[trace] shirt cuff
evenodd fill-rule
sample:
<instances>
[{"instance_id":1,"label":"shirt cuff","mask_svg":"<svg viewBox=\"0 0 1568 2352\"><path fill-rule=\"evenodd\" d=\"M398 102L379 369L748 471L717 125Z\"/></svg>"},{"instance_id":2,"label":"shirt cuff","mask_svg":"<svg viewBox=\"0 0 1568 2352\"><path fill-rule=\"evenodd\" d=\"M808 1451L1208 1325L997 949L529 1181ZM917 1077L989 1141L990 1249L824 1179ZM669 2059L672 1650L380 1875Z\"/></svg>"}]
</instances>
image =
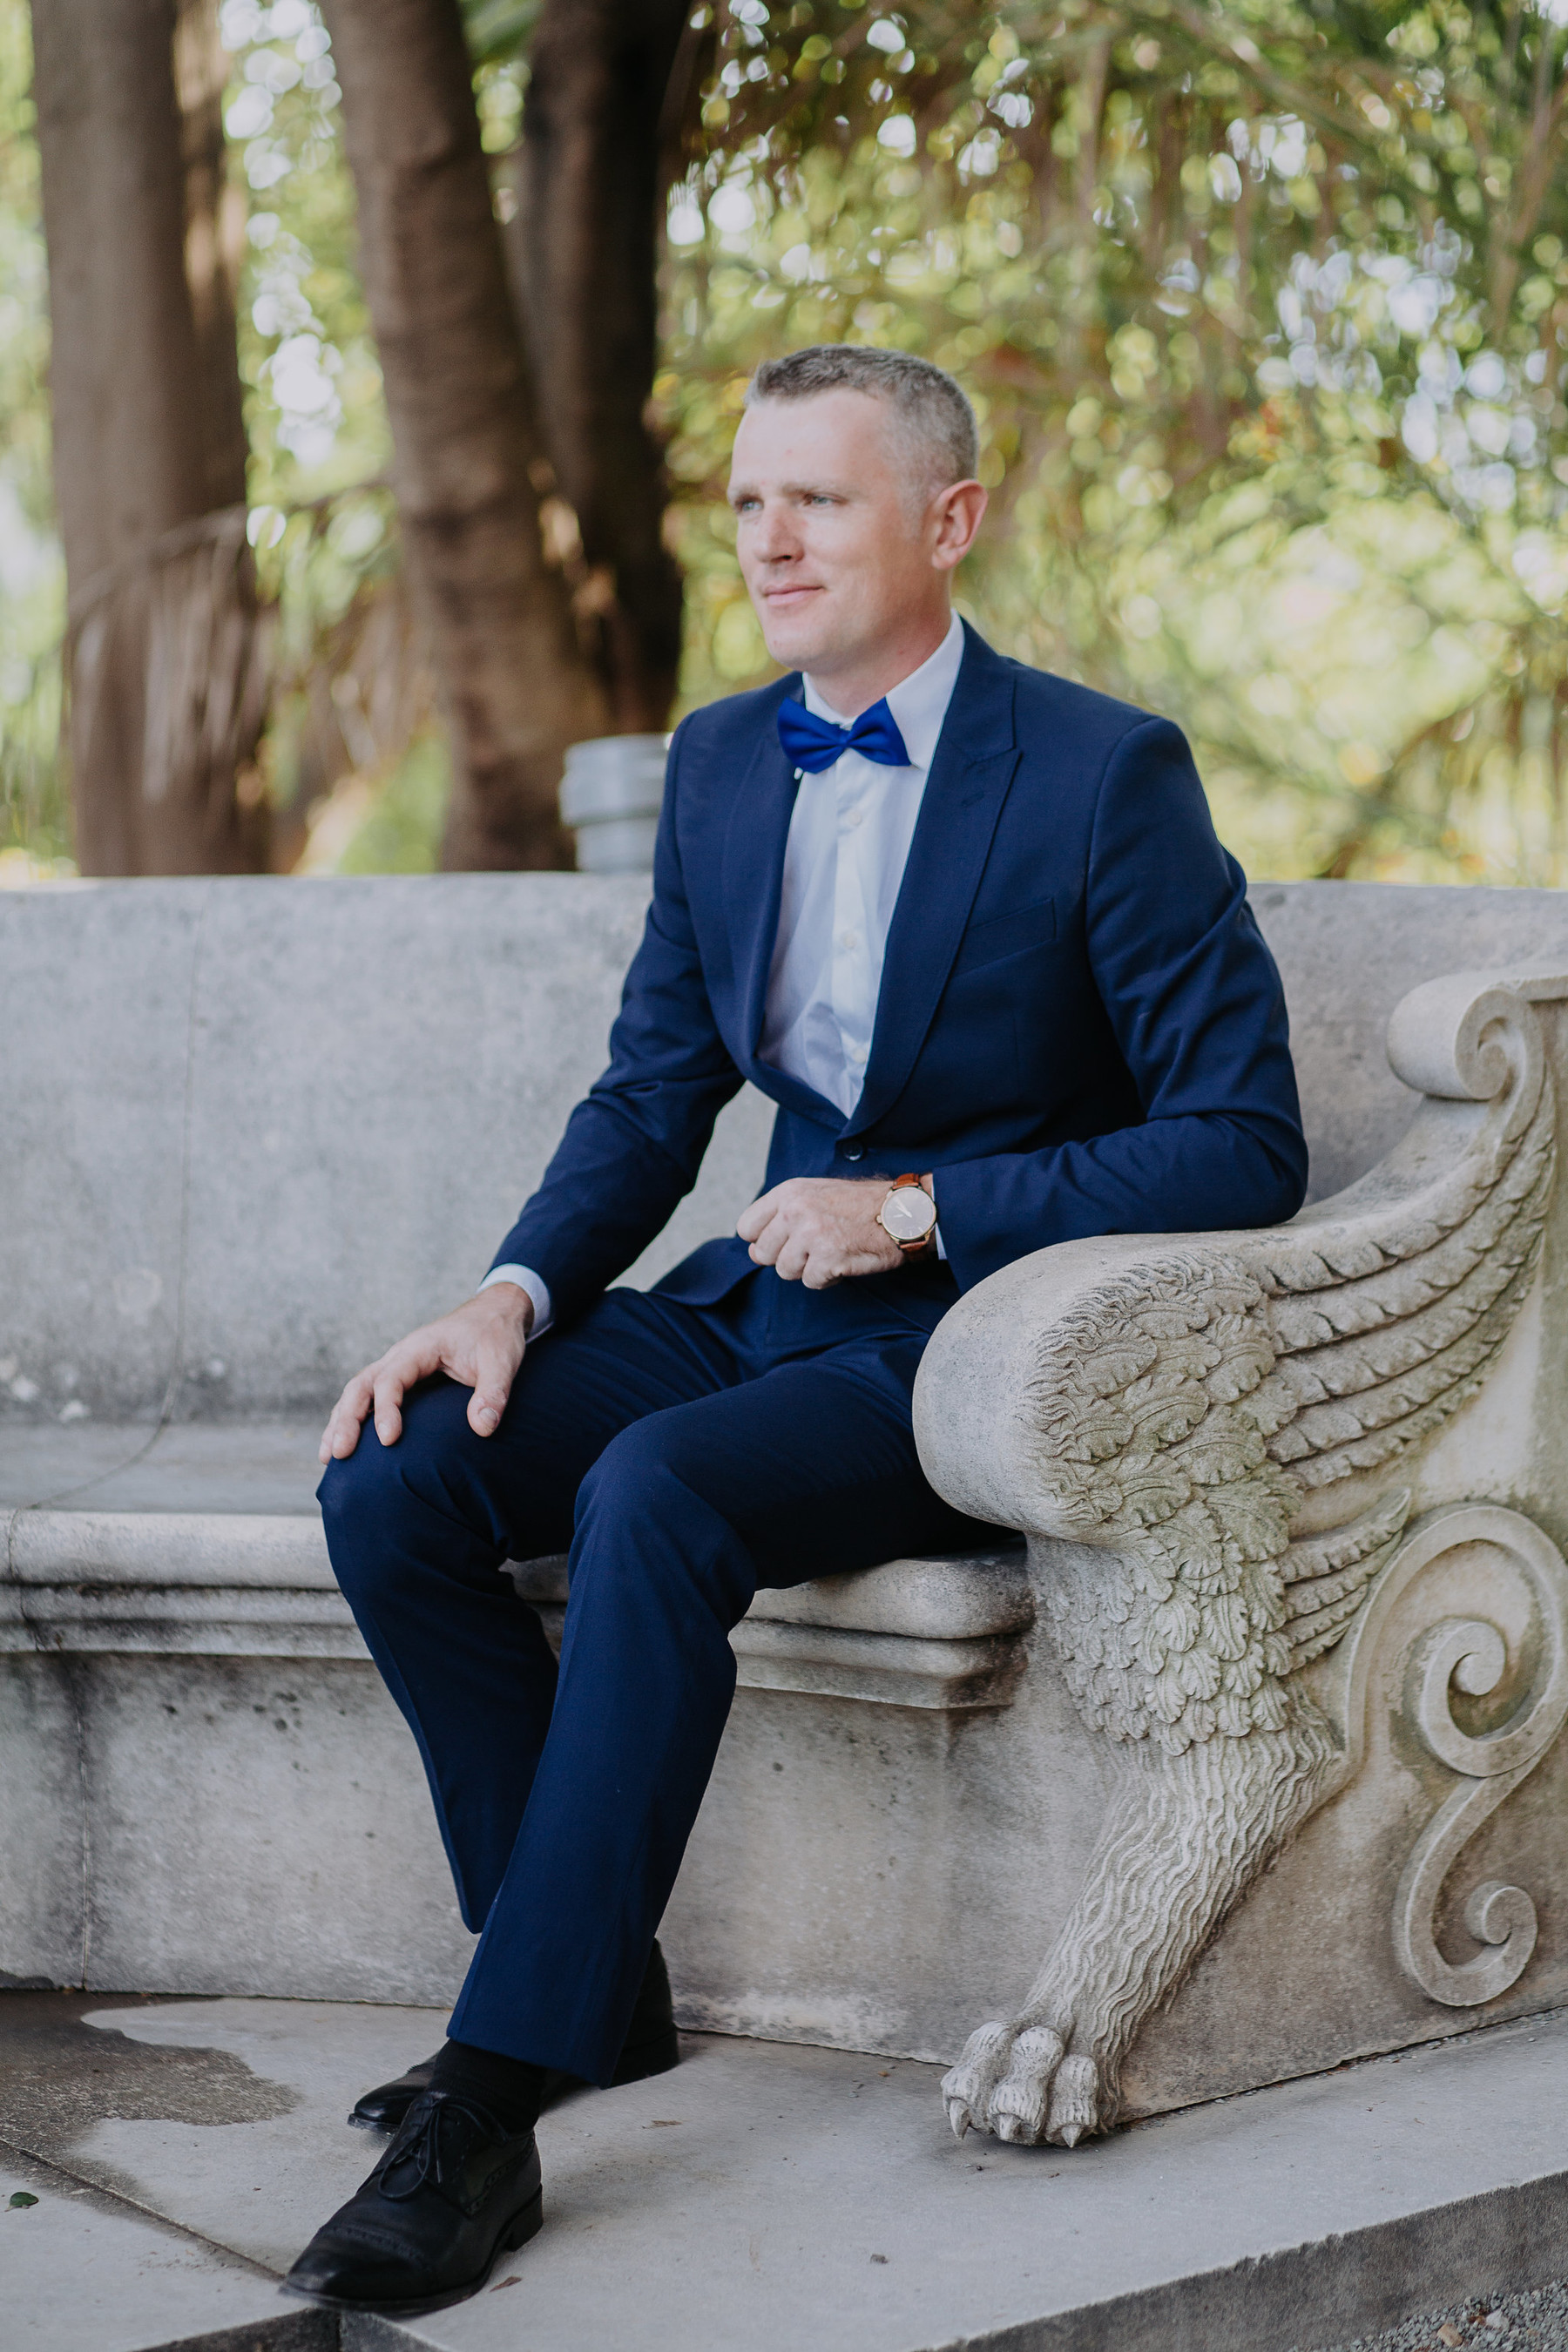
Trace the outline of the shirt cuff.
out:
<instances>
[{"instance_id":1,"label":"shirt cuff","mask_svg":"<svg viewBox=\"0 0 1568 2352\"><path fill-rule=\"evenodd\" d=\"M940 1262L946 1263L947 1255L942 1234L939 1222L932 1227L932 1237L937 1257ZM933 1171L931 1181L931 1195L934 1207L936 1204L936 1175Z\"/></svg>"},{"instance_id":2,"label":"shirt cuff","mask_svg":"<svg viewBox=\"0 0 1568 2352\"><path fill-rule=\"evenodd\" d=\"M552 1321L552 1303L548 1286L541 1276L531 1268L517 1264L503 1264L491 1269L479 1286L480 1292L502 1282L509 1282L523 1289L532 1301L534 1311L533 1320L528 1336L530 1343L542 1337Z\"/></svg>"}]
</instances>

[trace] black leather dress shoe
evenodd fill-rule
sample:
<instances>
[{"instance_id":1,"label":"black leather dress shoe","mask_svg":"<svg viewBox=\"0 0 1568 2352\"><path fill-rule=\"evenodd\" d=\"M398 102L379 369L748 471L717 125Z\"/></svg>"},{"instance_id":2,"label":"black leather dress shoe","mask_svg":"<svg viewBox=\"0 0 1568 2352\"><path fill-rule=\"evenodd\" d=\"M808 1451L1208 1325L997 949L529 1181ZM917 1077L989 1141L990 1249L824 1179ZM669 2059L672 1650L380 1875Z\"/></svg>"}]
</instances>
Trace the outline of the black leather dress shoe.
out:
<instances>
[{"instance_id":1,"label":"black leather dress shoe","mask_svg":"<svg viewBox=\"0 0 1568 2352\"><path fill-rule=\"evenodd\" d=\"M532 2132L508 2134L484 2108L454 2094L429 2091L417 2098L381 2160L355 2195L321 2229L287 2274L286 2287L337 2306L408 2317L460 2301L482 2286L499 2252L521 2247L542 2226L541 2168Z\"/></svg>"},{"instance_id":2,"label":"black leather dress shoe","mask_svg":"<svg viewBox=\"0 0 1568 2352\"><path fill-rule=\"evenodd\" d=\"M614 2086L621 2086L667 2072L679 2062L679 2040L672 2015L672 1999L666 1965L657 1941L653 1948L614 2078ZM395 2132L416 2099L430 2087L436 2054L395 2079L371 2089L357 2102L348 2119L352 2126ZM546 2108L568 2092L584 2087L582 2079L559 2069L548 2072L542 2104Z\"/></svg>"}]
</instances>

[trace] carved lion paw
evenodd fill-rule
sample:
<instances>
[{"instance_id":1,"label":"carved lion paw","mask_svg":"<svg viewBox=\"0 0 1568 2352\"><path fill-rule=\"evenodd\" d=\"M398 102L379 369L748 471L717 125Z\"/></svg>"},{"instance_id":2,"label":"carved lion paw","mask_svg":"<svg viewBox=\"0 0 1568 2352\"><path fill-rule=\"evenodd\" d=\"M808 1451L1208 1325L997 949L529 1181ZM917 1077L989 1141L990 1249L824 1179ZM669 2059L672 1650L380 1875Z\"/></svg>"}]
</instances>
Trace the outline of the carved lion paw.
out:
<instances>
[{"instance_id":1,"label":"carved lion paw","mask_svg":"<svg viewBox=\"0 0 1568 2352\"><path fill-rule=\"evenodd\" d=\"M960 2141L972 2126L1015 2144L1032 2145L1052 2142L1070 2147L1101 2127L1101 2116L1110 2107L1095 2059L1068 2053L1062 2035L1046 2024L987 2022L972 2034L957 2064L944 2076L941 2087L950 2124Z\"/></svg>"}]
</instances>

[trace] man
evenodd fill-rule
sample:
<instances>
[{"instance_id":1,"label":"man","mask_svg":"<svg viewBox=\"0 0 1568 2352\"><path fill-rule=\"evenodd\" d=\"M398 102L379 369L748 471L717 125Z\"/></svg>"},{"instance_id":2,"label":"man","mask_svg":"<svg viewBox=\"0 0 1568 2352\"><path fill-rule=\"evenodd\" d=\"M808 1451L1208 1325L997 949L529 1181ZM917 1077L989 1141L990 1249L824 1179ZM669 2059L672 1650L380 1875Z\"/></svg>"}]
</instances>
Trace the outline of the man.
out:
<instances>
[{"instance_id":1,"label":"man","mask_svg":"<svg viewBox=\"0 0 1568 2352\"><path fill-rule=\"evenodd\" d=\"M563 2076L605 2084L674 2062L673 2022L654 1937L711 1769L735 1681L728 1635L757 1591L978 1539L924 1480L911 1438L910 1391L929 1333L961 1292L1025 1253L1081 1234L1258 1225L1295 1213L1306 1170L1280 988L1175 727L998 656L951 614L950 583L984 516L973 413L950 377L905 354L826 346L760 367L736 437L731 488L742 569L783 680L692 714L672 740L649 915L601 1078L583 1103L479 1292L350 1381L323 1436L321 1499L335 1571L422 1752L465 1919L481 1937L440 2055L361 2103L366 2119L398 2126L383 2164L299 2259L290 2283L345 2305L396 2312L458 2299L541 2224L535 2118ZM709 1242L647 1295L612 1287L692 1186L718 1111L748 1077L779 1105L764 1189L731 1239ZM559 1667L503 1563L571 1548L571 1595Z\"/></svg>"}]
</instances>

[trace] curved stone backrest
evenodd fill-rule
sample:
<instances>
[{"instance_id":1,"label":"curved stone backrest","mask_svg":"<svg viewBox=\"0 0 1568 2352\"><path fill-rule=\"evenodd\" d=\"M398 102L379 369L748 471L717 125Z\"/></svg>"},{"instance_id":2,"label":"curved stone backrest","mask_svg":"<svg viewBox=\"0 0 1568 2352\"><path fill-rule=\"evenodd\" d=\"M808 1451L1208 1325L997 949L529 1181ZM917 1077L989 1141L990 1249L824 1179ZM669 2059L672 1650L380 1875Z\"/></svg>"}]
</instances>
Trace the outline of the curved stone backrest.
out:
<instances>
[{"instance_id":1,"label":"curved stone backrest","mask_svg":"<svg viewBox=\"0 0 1568 2352\"><path fill-rule=\"evenodd\" d=\"M524 875L296 882L256 879L70 886L0 896L0 1413L55 1418L76 1398L98 1418L132 1419L313 1409L387 1339L472 1286L542 1167L574 1101L596 1072L647 892L641 878ZM1383 1044L1388 1013L1412 985L1445 971L1568 957L1568 894L1305 883L1258 886L1252 899L1285 975L1313 1162L1313 1196L1334 1192L1384 1153L1409 1119L1413 1097L1389 1072ZM750 1094L727 1111L700 1187L633 1277L646 1281L707 1234L726 1230L760 1176L771 1112Z\"/></svg>"},{"instance_id":2,"label":"curved stone backrest","mask_svg":"<svg viewBox=\"0 0 1568 2352\"><path fill-rule=\"evenodd\" d=\"M1316 882L1253 885L1249 899L1283 975L1310 1160L1310 1200L1331 1196L1385 1156L1409 1124L1418 1097L1389 1068L1386 1042L1389 1018L1409 990L1447 973L1545 965L1568 960L1568 891Z\"/></svg>"},{"instance_id":3,"label":"curved stone backrest","mask_svg":"<svg viewBox=\"0 0 1568 2352\"><path fill-rule=\"evenodd\" d=\"M640 932L647 885L641 878L527 875L294 882L271 879L120 883L0 895L0 1412L55 1417L75 1397L99 1420L313 1410L389 1339L472 1289L541 1172L574 1101L599 1069L623 975ZM700 1186L640 1271L644 1280L731 1220L756 1185L771 1114L759 1097L731 1106Z\"/></svg>"}]
</instances>

